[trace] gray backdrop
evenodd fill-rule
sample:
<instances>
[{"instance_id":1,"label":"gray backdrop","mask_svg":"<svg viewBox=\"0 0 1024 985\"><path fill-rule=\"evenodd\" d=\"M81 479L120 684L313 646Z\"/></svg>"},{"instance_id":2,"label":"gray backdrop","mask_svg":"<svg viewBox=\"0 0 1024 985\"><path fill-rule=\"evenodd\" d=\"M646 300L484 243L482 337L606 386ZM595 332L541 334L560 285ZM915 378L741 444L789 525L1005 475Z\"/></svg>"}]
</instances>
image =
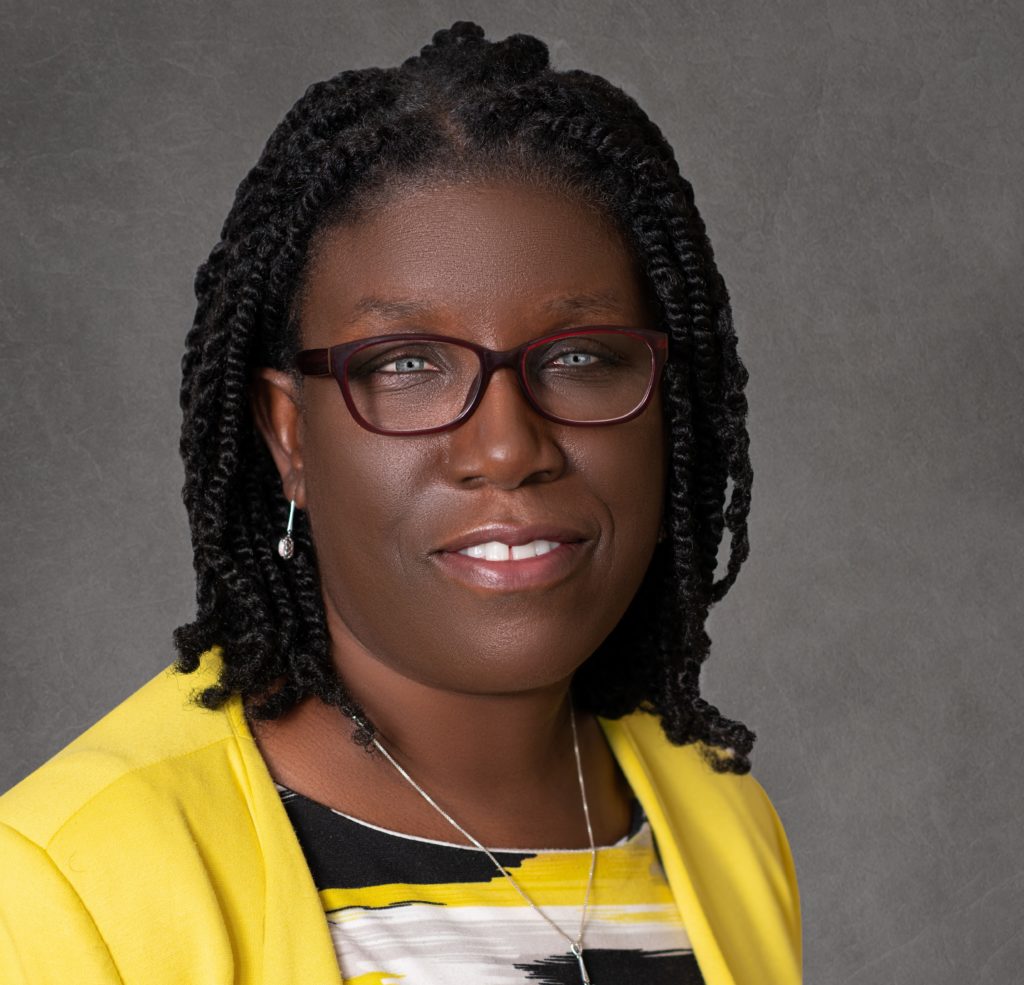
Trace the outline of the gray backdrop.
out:
<instances>
[{"instance_id":1,"label":"gray backdrop","mask_svg":"<svg viewBox=\"0 0 1024 985\"><path fill-rule=\"evenodd\" d=\"M651 1L465 2L76 2L2 1L0 133L2 434L0 789L21 778L171 659L170 630L191 614L191 569L176 450L178 362L192 313L191 276L213 243L236 186L274 125L308 83L348 67L396 63L457 17L480 20L492 36L527 30L548 39L558 66L594 69L627 88L664 128L694 186L734 300L742 353L749 368L755 486L751 559L735 590L713 615L714 654L705 679L709 697L759 731L754 768L783 816L796 856L804 903L809 983L1000 983L1020 981L1024 876L1022 869L1021 558L1022 546L1022 142L1024 6L1016 3Z\"/></svg>"}]
</instances>

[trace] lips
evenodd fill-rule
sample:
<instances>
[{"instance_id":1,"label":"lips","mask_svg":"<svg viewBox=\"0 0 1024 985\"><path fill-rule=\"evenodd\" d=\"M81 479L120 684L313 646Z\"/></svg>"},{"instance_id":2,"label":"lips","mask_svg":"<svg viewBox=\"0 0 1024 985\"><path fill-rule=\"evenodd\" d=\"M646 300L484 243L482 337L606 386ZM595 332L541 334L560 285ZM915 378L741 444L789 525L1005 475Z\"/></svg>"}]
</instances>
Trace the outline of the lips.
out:
<instances>
[{"instance_id":1,"label":"lips","mask_svg":"<svg viewBox=\"0 0 1024 985\"><path fill-rule=\"evenodd\" d=\"M578 528L562 524L532 522L521 524L501 523L477 527L456 535L446 541L436 551L446 553L457 553L488 545L503 545L511 549L544 541L555 545L579 543L588 539L587 534ZM494 557L499 562L505 558Z\"/></svg>"},{"instance_id":2,"label":"lips","mask_svg":"<svg viewBox=\"0 0 1024 985\"><path fill-rule=\"evenodd\" d=\"M556 541L537 539L526 544L513 546L497 541L491 541L481 544L477 544L458 550L459 554L474 558L495 562L516 561L532 557L542 556L557 548L561 544Z\"/></svg>"},{"instance_id":3,"label":"lips","mask_svg":"<svg viewBox=\"0 0 1024 985\"><path fill-rule=\"evenodd\" d=\"M480 592L519 592L550 589L571 577L590 554L594 542L582 529L562 524L540 522L519 524L494 524L473 528L451 538L432 554L440 569L457 582Z\"/></svg>"}]
</instances>

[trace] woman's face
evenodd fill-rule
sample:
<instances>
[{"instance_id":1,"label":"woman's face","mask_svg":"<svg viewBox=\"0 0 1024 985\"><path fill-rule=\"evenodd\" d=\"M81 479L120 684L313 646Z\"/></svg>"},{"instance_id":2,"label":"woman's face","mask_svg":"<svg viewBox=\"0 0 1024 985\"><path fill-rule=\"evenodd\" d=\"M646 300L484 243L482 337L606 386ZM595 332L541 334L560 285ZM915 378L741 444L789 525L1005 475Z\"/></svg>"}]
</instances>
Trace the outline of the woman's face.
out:
<instances>
[{"instance_id":1,"label":"woman's face","mask_svg":"<svg viewBox=\"0 0 1024 985\"><path fill-rule=\"evenodd\" d=\"M298 390L284 374L265 374L274 424L264 427L289 494L309 516L336 663L343 673L367 658L419 684L465 693L519 693L565 681L614 627L640 584L658 536L664 481L664 443L660 395L633 421L605 427L566 427L541 418L526 404L511 370L498 370L473 416L451 431L417 436L382 436L366 430L352 418L333 378L307 378ZM554 192L516 183L464 184L400 192L359 222L330 229L320 237L299 309L303 347L323 347L371 336L413 331L452 336L503 350L559 329L596 324L657 328L631 255L619 235L595 211ZM541 538L560 545L548 554L524 560L485 561L457 553L461 547L495 541L516 545Z\"/></svg>"}]
</instances>

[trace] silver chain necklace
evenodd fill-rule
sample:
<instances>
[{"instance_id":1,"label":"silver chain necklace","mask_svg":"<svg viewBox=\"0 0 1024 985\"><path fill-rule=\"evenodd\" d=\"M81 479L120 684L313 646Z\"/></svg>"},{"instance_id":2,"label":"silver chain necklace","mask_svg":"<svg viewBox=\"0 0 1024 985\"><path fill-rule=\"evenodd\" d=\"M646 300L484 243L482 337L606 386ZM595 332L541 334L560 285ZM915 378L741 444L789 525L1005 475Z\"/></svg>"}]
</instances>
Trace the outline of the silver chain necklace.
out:
<instances>
[{"instance_id":1,"label":"silver chain necklace","mask_svg":"<svg viewBox=\"0 0 1024 985\"><path fill-rule=\"evenodd\" d=\"M570 716L577 775L589 841L591 858L585 896L581 913L579 934L574 938L568 934L534 903L506 868L502 866L494 854L444 810L409 774L395 759L375 736L372 741L379 752L436 812L478 849L487 855L496 868L508 881L521 898L563 938L568 942L570 951L578 963L583 985L592 985L584 960L583 937L596 867L597 856L582 768L575 714L570 700ZM354 719L357 725L365 727L358 719Z\"/></svg>"}]
</instances>

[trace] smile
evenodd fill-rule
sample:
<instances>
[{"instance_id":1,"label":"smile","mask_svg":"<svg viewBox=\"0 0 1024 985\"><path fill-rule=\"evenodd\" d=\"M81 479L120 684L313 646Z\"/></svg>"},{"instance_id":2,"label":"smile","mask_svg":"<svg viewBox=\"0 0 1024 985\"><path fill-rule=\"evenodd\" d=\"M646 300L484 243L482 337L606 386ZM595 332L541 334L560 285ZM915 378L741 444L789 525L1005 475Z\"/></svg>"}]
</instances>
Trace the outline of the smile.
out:
<instances>
[{"instance_id":1,"label":"smile","mask_svg":"<svg viewBox=\"0 0 1024 985\"><path fill-rule=\"evenodd\" d=\"M478 592L489 593L523 592L548 590L576 575L587 563L596 543L593 533L587 529L557 521L537 520L533 522L505 523L489 523L450 537L441 547L430 553L433 561L448 578Z\"/></svg>"},{"instance_id":2,"label":"smile","mask_svg":"<svg viewBox=\"0 0 1024 985\"><path fill-rule=\"evenodd\" d=\"M536 539L528 543L519 545L511 545L495 540L468 546L459 550L457 553L469 557L494 562L517 561L545 555L560 546L560 542L541 539Z\"/></svg>"}]
</instances>

